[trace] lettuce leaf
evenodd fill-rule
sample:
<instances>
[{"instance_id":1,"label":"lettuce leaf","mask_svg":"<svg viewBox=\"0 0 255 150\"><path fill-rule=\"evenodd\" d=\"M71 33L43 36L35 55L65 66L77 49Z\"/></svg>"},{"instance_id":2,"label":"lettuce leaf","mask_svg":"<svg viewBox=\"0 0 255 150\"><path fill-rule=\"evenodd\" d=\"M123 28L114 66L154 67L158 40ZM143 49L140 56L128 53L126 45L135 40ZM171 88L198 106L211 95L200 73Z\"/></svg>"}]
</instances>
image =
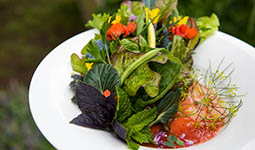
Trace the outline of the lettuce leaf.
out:
<instances>
[{"instance_id":1,"label":"lettuce leaf","mask_svg":"<svg viewBox=\"0 0 255 150\"><path fill-rule=\"evenodd\" d=\"M93 18L93 19L88 21L88 23L84 26L89 27L89 26L97 29L100 31L100 30L104 23L110 16L110 15L105 13L103 14L92 14Z\"/></svg>"},{"instance_id":2,"label":"lettuce leaf","mask_svg":"<svg viewBox=\"0 0 255 150\"><path fill-rule=\"evenodd\" d=\"M201 42L202 42L207 38L212 35L215 31L218 31L218 28L220 24L218 17L213 13L210 17L204 16L206 17L201 17L196 20L197 25L200 31Z\"/></svg>"},{"instance_id":3,"label":"lettuce leaf","mask_svg":"<svg viewBox=\"0 0 255 150\"><path fill-rule=\"evenodd\" d=\"M133 96L136 95L137 90L142 86L150 97L154 97L158 95L159 89L159 85L161 77L158 73L153 71L149 68L148 64L144 64L139 67L125 80L123 89L126 91L129 96Z\"/></svg>"},{"instance_id":4,"label":"lettuce leaf","mask_svg":"<svg viewBox=\"0 0 255 150\"><path fill-rule=\"evenodd\" d=\"M86 63L85 62L85 58L81 58L76 54L72 54L71 57L71 62L73 71L77 72L81 74L85 74L87 71Z\"/></svg>"}]
</instances>

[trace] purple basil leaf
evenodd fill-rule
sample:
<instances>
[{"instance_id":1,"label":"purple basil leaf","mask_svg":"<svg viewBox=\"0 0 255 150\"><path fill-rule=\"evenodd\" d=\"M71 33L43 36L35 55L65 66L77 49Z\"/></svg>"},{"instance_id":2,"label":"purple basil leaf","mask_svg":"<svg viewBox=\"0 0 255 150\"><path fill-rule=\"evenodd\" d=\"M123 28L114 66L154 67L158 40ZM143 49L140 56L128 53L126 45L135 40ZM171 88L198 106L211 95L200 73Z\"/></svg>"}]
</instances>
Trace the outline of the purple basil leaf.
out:
<instances>
[{"instance_id":1,"label":"purple basil leaf","mask_svg":"<svg viewBox=\"0 0 255 150\"><path fill-rule=\"evenodd\" d=\"M104 129L104 127L96 121L86 114L80 114L80 115L73 119L70 123L71 123L81 126L93 128L98 129Z\"/></svg>"},{"instance_id":2,"label":"purple basil leaf","mask_svg":"<svg viewBox=\"0 0 255 150\"><path fill-rule=\"evenodd\" d=\"M119 124L120 123L116 120L112 125L112 127L117 136L121 139L125 141L126 141L126 136L127 130Z\"/></svg>"},{"instance_id":3,"label":"purple basil leaf","mask_svg":"<svg viewBox=\"0 0 255 150\"><path fill-rule=\"evenodd\" d=\"M78 105L80 109L83 113L88 112L93 112L97 110L98 104L102 105L106 105L105 97L95 88L89 85L85 84L81 82L77 82L76 89L76 96L78 103Z\"/></svg>"},{"instance_id":4,"label":"purple basil leaf","mask_svg":"<svg viewBox=\"0 0 255 150\"><path fill-rule=\"evenodd\" d=\"M76 96L78 103L78 105L83 114L87 114L85 115L91 119L89 120L91 120L99 124L102 128L109 128L114 117L116 109L116 106L115 95L113 94L106 98L95 88L82 82L77 82L76 89Z\"/></svg>"}]
</instances>

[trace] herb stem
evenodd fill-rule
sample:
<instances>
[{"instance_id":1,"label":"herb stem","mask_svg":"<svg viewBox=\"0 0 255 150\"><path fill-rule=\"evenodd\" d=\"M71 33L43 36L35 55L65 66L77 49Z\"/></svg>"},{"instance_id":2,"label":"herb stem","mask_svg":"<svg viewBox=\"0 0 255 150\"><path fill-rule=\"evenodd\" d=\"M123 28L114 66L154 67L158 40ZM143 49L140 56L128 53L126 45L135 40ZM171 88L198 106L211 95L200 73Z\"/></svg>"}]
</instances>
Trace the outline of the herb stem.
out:
<instances>
[{"instance_id":1,"label":"herb stem","mask_svg":"<svg viewBox=\"0 0 255 150\"><path fill-rule=\"evenodd\" d=\"M104 44L105 48L108 61L109 64L111 64L111 61L109 55L109 51L107 47L106 43Z\"/></svg>"}]
</instances>

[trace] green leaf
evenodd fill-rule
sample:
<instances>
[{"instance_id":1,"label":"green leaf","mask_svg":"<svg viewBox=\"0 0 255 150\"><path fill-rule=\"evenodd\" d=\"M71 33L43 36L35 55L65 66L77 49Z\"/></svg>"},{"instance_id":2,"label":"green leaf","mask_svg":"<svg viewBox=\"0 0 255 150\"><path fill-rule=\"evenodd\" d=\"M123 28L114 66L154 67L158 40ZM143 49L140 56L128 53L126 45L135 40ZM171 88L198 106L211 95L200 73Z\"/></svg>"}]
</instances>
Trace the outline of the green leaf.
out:
<instances>
[{"instance_id":1,"label":"green leaf","mask_svg":"<svg viewBox=\"0 0 255 150\"><path fill-rule=\"evenodd\" d=\"M159 8L161 11L160 13L161 15L159 19L159 23L160 21L164 21L163 22L165 25L169 23L165 21L167 21L169 16L171 15L174 10L176 10L177 5L178 1L179 0L157 0L156 5L155 3L155 8Z\"/></svg>"},{"instance_id":2,"label":"green leaf","mask_svg":"<svg viewBox=\"0 0 255 150\"><path fill-rule=\"evenodd\" d=\"M153 70L161 75L161 77L159 91L160 94L156 97L145 102L143 101L138 102L140 103L139 105L143 106L143 107L147 105L155 103L155 102L164 97L166 93L170 90L176 81L181 69L181 65L177 63L172 61L168 61L166 64L152 63L150 65L152 69Z\"/></svg>"},{"instance_id":3,"label":"green leaf","mask_svg":"<svg viewBox=\"0 0 255 150\"><path fill-rule=\"evenodd\" d=\"M106 37L108 29L110 28L112 24L111 25L112 18L111 18L107 20L103 23L103 24L100 30L100 33L102 37L103 43L106 44L108 40Z\"/></svg>"},{"instance_id":4,"label":"green leaf","mask_svg":"<svg viewBox=\"0 0 255 150\"><path fill-rule=\"evenodd\" d=\"M159 49L152 50L146 53L133 62L130 66L128 66L126 70L125 69L121 76L121 85L122 85L126 78L137 68L141 65L145 63L147 61L154 57L156 54L162 50L165 50L161 48L157 48Z\"/></svg>"},{"instance_id":5,"label":"green leaf","mask_svg":"<svg viewBox=\"0 0 255 150\"><path fill-rule=\"evenodd\" d=\"M139 35L139 43L140 49L142 52L147 50L146 49L148 46L148 44L146 40L143 36Z\"/></svg>"},{"instance_id":6,"label":"green leaf","mask_svg":"<svg viewBox=\"0 0 255 150\"><path fill-rule=\"evenodd\" d=\"M123 126L129 129L134 129L132 130L139 131L143 129L143 128L147 126L156 118L157 114L157 109L155 106L154 108L148 109L146 109L133 115L128 119L126 123L122 124L125 125Z\"/></svg>"},{"instance_id":7,"label":"green leaf","mask_svg":"<svg viewBox=\"0 0 255 150\"><path fill-rule=\"evenodd\" d=\"M128 150L138 150L139 148L139 144L138 144L130 138L126 139L126 141L128 146Z\"/></svg>"},{"instance_id":8,"label":"green leaf","mask_svg":"<svg viewBox=\"0 0 255 150\"><path fill-rule=\"evenodd\" d=\"M103 62L106 63L105 58L104 50L100 50L99 48L94 41L95 40L92 40L83 48L82 53L83 54L85 55L87 53L91 54L93 56L97 59L98 59Z\"/></svg>"},{"instance_id":9,"label":"green leaf","mask_svg":"<svg viewBox=\"0 0 255 150\"><path fill-rule=\"evenodd\" d=\"M111 54L115 53L118 49L118 47L119 47L117 42L113 41L111 42L110 43L110 50Z\"/></svg>"},{"instance_id":10,"label":"green leaf","mask_svg":"<svg viewBox=\"0 0 255 150\"><path fill-rule=\"evenodd\" d=\"M175 92L171 91L163 97L157 107L158 109L158 116L156 120L152 123L149 125L151 126L159 122L163 124L164 124L170 119L172 119L177 112L178 108L178 103L180 99L181 95L181 90L179 89L178 88Z\"/></svg>"},{"instance_id":11,"label":"green leaf","mask_svg":"<svg viewBox=\"0 0 255 150\"><path fill-rule=\"evenodd\" d=\"M142 86L143 86L146 92L150 97L154 97L158 95L159 89L159 85L161 77L158 73L153 71L149 68L148 64L143 64L134 71L130 76L130 77L125 80L123 89L126 91L129 96L133 96L136 95L137 90Z\"/></svg>"},{"instance_id":12,"label":"green leaf","mask_svg":"<svg viewBox=\"0 0 255 150\"><path fill-rule=\"evenodd\" d=\"M90 69L84 77L84 82L94 87L98 90L103 94L103 92L107 89L111 91L111 92L115 92L115 86L119 86L120 84L120 78L116 69L114 69L111 65L107 64L100 64L95 66L91 69Z\"/></svg>"},{"instance_id":13,"label":"green leaf","mask_svg":"<svg viewBox=\"0 0 255 150\"><path fill-rule=\"evenodd\" d=\"M121 50L123 49L118 49L111 57L112 63L113 61L113 66L118 72L120 76L121 76L126 69L134 62L140 57L145 54L143 53L132 53L127 51Z\"/></svg>"},{"instance_id":14,"label":"green leaf","mask_svg":"<svg viewBox=\"0 0 255 150\"><path fill-rule=\"evenodd\" d=\"M129 16L131 15L131 11L129 10L127 5L121 5L120 9L118 9L118 15L122 16L121 17L121 19L120 23L126 25L128 24L129 20Z\"/></svg>"},{"instance_id":15,"label":"green leaf","mask_svg":"<svg viewBox=\"0 0 255 150\"><path fill-rule=\"evenodd\" d=\"M169 135L167 139L168 141L163 143L166 144L164 145L171 147L175 147L175 144L174 144L177 140L176 136L172 135Z\"/></svg>"},{"instance_id":16,"label":"green leaf","mask_svg":"<svg viewBox=\"0 0 255 150\"><path fill-rule=\"evenodd\" d=\"M136 34L137 36L141 34L144 28L145 22L145 10L143 10L137 17L135 20L136 26Z\"/></svg>"},{"instance_id":17,"label":"green leaf","mask_svg":"<svg viewBox=\"0 0 255 150\"><path fill-rule=\"evenodd\" d=\"M153 135L150 129L151 128L146 127L145 128L138 132L133 133L131 137L136 141L141 144L146 143L153 142Z\"/></svg>"},{"instance_id":18,"label":"green leaf","mask_svg":"<svg viewBox=\"0 0 255 150\"><path fill-rule=\"evenodd\" d=\"M109 20L107 19L111 16L108 14L104 13L103 15L101 14L92 14L93 18L93 19L88 21L88 23L84 26L88 27L88 26L98 29L100 31L101 28L106 20Z\"/></svg>"},{"instance_id":19,"label":"green leaf","mask_svg":"<svg viewBox=\"0 0 255 150\"><path fill-rule=\"evenodd\" d=\"M80 59L78 55L77 54L73 54L72 53L71 58L72 69L77 72L83 74L85 74L87 70L85 60L84 62L85 58Z\"/></svg>"},{"instance_id":20,"label":"green leaf","mask_svg":"<svg viewBox=\"0 0 255 150\"><path fill-rule=\"evenodd\" d=\"M144 9L143 11L144 4L142 2L136 1L132 1L132 13L136 16L141 15L139 14L143 13Z\"/></svg>"},{"instance_id":21,"label":"green leaf","mask_svg":"<svg viewBox=\"0 0 255 150\"><path fill-rule=\"evenodd\" d=\"M147 8L152 9L152 8L155 4L157 0L142 0L142 1Z\"/></svg>"},{"instance_id":22,"label":"green leaf","mask_svg":"<svg viewBox=\"0 0 255 150\"><path fill-rule=\"evenodd\" d=\"M218 31L218 28L220 24L219 21L218 17L213 13L210 17L201 17L196 20L197 25L200 31L201 42L202 42L207 38L212 35L215 31ZM202 30L205 29L207 30Z\"/></svg>"},{"instance_id":23,"label":"green leaf","mask_svg":"<svg viewBox=\"0 0 255 150\"><path fill-rule=\"evenodd\" d=\"M180 36L176 35L174 35L173 40L173 45L171 51L175 57L179 58L182 62L185 62L187 54L189 53L190 49L187 48L185 44L185 40Z\"/></svg>"},{"instance_id":24,"label":"green leaf","mask_svg":"<svg viewBox=\"0 0 255 150\"><path fill-rule=\"evenodd\" d=\"M184 141L178 140L177 139L176 144L177 144L181 146L184 146Z\"/></svg>"},{"instance_id":25,"label":"green leaf","mask_svg":"<svg viewBox=\"0 0 255 150\"><path fill-rule=\"evenodd\" d=\"M128 39L122 39L120 42L121 45L127 50L132 52L139 53L140 52L139 47L135 41Z\"/></svg>"},{"instance_id":26,"label":"green leaf","mask_svg":"<svg viewBox=\"0 0 255 150\"><path fill-rule=\"evenodd\" d=\"M116 89L117 95L117 111L116 109L117 115L117 120L120 122L122 122L128 117L132 114L132 110L130 101L127 94L119 87L117 85Z\"/></svg>"}]
</instances>

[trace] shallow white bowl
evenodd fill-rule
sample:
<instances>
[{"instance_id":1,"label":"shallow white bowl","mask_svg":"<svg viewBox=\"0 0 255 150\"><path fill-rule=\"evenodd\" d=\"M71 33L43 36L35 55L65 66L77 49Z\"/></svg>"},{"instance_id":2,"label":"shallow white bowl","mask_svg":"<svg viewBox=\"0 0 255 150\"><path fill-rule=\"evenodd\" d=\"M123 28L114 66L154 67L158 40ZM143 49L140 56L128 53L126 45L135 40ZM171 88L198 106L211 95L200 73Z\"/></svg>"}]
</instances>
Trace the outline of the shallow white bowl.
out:
<instances>
[{"instance_id":1,"label":"shallow white bowl","mask_svg":"<svg viewBox=\"0 0 255 150\"><path fill-rule=\"evenodd\" d=\"M93 37L97 30L89 30L73 37L62 43L45 57L36 70L31 81L29 92L29 102L32 115L38 127L42 133L55 148L62 150L79 150L83 149L92 150L127 150L127 145L109 133L104 131L86 128L68 123L81 112L76 105L71 102L73 94L68 85L70 84L72 70L70 61L70 57L73 52L79 54L84 45ZM232 77L233 81L239 85L241 93L248 93L243 98L244 104L238 114L223 132L211 140L206 143L183 149L192 150L250 150L255 149L255 100L255 48L231 36L221 32L217 32L197 48L194 57L194 66L203 69L208 68L209 60L211 61L213 67L217 66L221 59L225 57L225 63L234 62L235 70ZM140 150L151 150L152 148L141 147Z\"/></svg>"}]
</instances>

